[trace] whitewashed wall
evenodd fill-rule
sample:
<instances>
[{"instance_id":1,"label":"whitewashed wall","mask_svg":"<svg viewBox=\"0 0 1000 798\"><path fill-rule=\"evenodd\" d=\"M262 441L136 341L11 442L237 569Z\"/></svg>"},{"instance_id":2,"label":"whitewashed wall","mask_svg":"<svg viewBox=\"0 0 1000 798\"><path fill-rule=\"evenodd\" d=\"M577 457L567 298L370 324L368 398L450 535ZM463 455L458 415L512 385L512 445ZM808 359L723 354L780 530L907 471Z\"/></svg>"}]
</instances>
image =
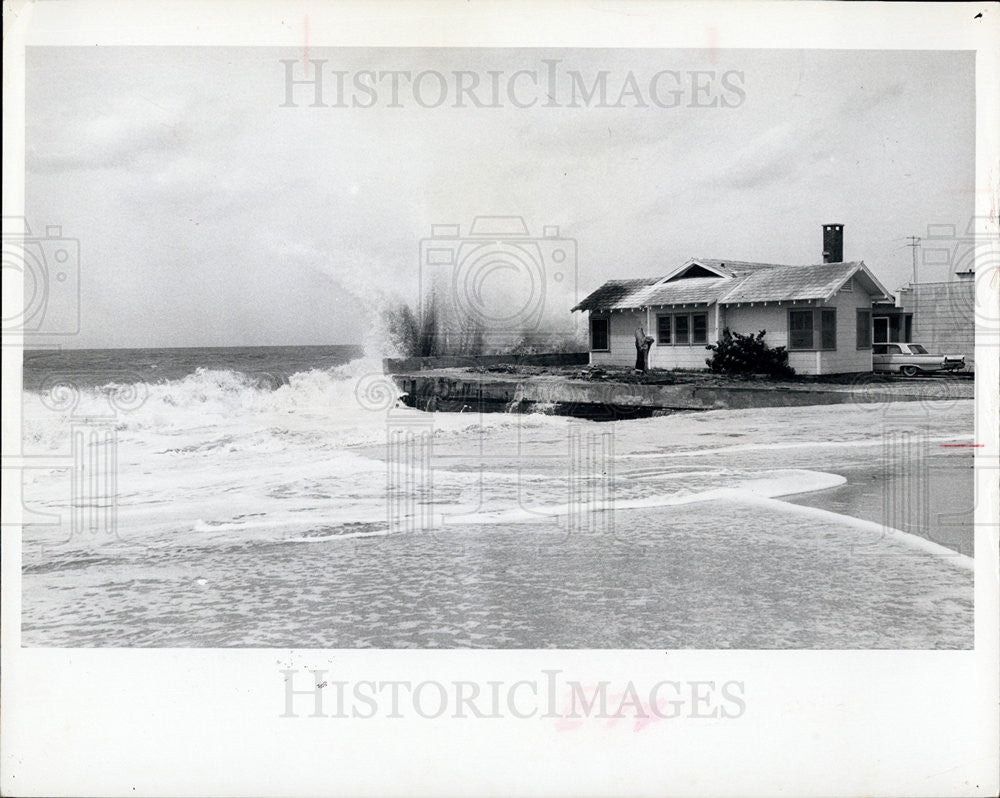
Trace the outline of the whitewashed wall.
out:
<instances>
[{"instance_id":1,"label":"whitewashed wall","mask_svg":"<svg viewBox=\"0 0 1000 798\"><path fill-rule=\"evenodd\" d=\"M856 346L856 309L871 309L871 296L857 287L854 292L839 291L828 303L817 306L787 303L780 305L729 307L724 308L724 326L728 326L732 331L741 333L758 332L761 328L767 331L765 339L770 347L788 346L788 312L789 308L834 307L837 312L837 350L811 351L789 351L789 363L799 374L827 374L872 371L872 349L859 350ZM819 330L814 332L818 340Z\"/></svg>"},{"instance_id":2,"label":"whitewashed wall","mask_svg":"<svg viewBox=\"0 0 1000 798\"><path fill-rule=\"evenodd\" d=\"M591 364L604 365L634 366L636 357L635 344L635 328L640 325L646 329L646 315L645 311L614 312L604 317L610 319L609 333L610 351L591 351L590 360Z\"/></svg>"},{"instance_id":3,"label":"whitewashed wall","mask_svg":"<svg viewBox=\"0 0 1000 798\"><path fill-rule=\"evenodd\" d=\"M789 308L834 307L837 311L837 350L789 352L789 363L799 374L828 374L872 371L872 354L870 349L856 349L856 310L871 308L871 297L857 286L853 292L840 291L826 304L819 306L789 303L760 305L727 306L719 309L718 324L716 328L716 306L708 308L709 343L714 343L725 327L742 334L755 334L762 329L766 331L765 339L770 347L788 346L788 312ZM639 324L651 335L656 336L656 311L631 311L610 314L610 352L591 352L591 363L609 365L632 366L635 361L634 330ZM649 364L651 368L673 368L704 369L710 353L703 344L679 345L654 344L650 351ZM690 312L690 308L679 308L677 312ZM819 330L815 332L818 344Z\"/></svg>"},{"instance_id":4,"label":"whitewashed wall","mask_svg":"<svg viewBox=\"0 0 1000 798\"><path fill-rule=\"evenodd\" d=\"M857 349L856 319L858 309L871 309L873 298L857 286L854 292L841 291L823 306L837 308L837 349L833 351L825 351L820 354L823 374L863 372L872 370L872 352L870 348L861 350Z\"/></svg>"},{"instance_id":5,"label":"whitewashed wall","mask_svg":"<svg viewBox=\"0 0 1000 798\"><path fill-rule=\"evenodd\" d=\"M711 354L706 347L708 343L713 343L718 339L715 330L716 307L712 306L705 308L694 308L688 307L672 309L667 308L650 310L651 335L657 338L657 315L668 315L700 313L707 313L707 342L693 344L664 344L654 343L650 351L650 367L668 369L674 368L691 369L706 369L706 360Z\"/></svg>"},{"instance_id":6,"label":"whitewashed wall","mask_svg":"<svg viewBox=\"0 0 1000 798\"><path fill-rule=\"evenodd\" d=\"M779 305L773 303L766 305L723 306L722 310L721 327L743 334L757 334L761 329L766 331L765 340L769 347L788 346L788 324L787 319L788 309L793 306L789 304ZM814 352L789 352L789 363L796 373L807 374L817 374L817 359Z\"/></svg>"}]
</instances>

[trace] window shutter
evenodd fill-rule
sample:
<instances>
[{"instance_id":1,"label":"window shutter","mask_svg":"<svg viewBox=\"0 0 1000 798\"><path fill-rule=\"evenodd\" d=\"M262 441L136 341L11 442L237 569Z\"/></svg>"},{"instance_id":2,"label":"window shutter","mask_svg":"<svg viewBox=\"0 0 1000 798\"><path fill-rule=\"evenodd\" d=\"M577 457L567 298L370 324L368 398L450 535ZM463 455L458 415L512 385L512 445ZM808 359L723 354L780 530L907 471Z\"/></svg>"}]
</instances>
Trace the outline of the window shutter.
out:
<instances>
[{"instance_id":1,"label":"window shutter","mask_svg":"<svg viewBox=\"0 0 1000 798\"><path fill-rule=\"evenodd\" d=\"M825 350L836 350L836 309L820 309L821 323L821 348Z\"/></svg>"}]
</instances>

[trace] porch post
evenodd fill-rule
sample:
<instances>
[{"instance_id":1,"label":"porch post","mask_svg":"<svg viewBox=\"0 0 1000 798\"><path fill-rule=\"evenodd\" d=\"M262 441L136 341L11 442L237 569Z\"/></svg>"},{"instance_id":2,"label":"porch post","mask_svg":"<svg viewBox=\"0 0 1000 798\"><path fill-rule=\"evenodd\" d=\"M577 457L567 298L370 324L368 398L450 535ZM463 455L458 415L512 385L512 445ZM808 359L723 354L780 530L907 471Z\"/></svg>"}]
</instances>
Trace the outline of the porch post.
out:
<instances>
[{"instance_id":1,"label":"porch post","mask_svg":"<svg viewBox=\"0 0 1000 798\"><path fill-rule=\"evenodd\" d=\"M645 327L647 335L653 335L652 318L652 308L647 306L646 311L646 327ZM655 344L649 348L646 357L646 364L647 370L652 367L652 355L656 345Z\"/></svg>"}]
</instances>

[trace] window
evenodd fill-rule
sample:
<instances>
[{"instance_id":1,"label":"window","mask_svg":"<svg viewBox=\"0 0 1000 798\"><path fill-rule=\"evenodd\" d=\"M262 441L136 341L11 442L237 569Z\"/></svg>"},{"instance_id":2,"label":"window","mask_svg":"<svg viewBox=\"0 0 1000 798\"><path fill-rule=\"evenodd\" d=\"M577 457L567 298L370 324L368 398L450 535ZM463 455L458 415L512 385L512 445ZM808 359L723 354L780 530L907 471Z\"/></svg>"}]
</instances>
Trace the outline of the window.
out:
<instances>
[{"instance_id":1,"label":"window","mask_svg":"<svg viewBox=\"0 0 1000 798\"><path fill-rule=\"evenodd\" d=\"M820 309L795 309L789 310L789 350L832 350L836 349L836 311L832 308ZM818 340L815 334L818 330Z\"/></svg>"},{"instance_id":2,"label":"window","mask_svg":"<svg viewBox=\"0 0 1000 798\"><path fill-rule=\"evenodd\" d=\"M689 317L686 315L678 315L674 317L675 327L675 343L680 344L689 344Z\"/></svg>"},{"instance_id":3,"label":"window","mask_svg":"<svg viewBox=\"0 0 1000 798\"><path fill-rule=\"evenodd\" d=\"M813 349L813 310L789 310L789 349Z\"/></svg>"},{"instance_id":4,"label":"window","mask_svg":"<svg viewBox=\"0 0 1000 798\"><path fill-rule=\"evenodd\" d=\"M871 311L862 309L857 309L856 334L856 349L870 349L872 345L871 320Z\"/></svg>"},{"instance_id":5,"label":"window","mask_svg":"<svg viewBox=\"0 0 1000 798\"><path fill-rule=\"evenodd\" d=\"M702 313L700 314L692 314L691 320L692 326L692 343L706 343L707 339L707 314Z\"/></svg>"},{"instance_id":6,"label":"window","mask_svg":"<svg viewBox=\"0 0 1000 798\"><path fill-rule=\"evenodd\" d=\"M836 309L823 309L820 311L821 333L821 349L828 350L836 350Z\"/></svg>"},{"instance_id":7,"label":"window","mask_svg":"<svg viewBox=\"0 0 1000 798\"><path fill-rule=\"evenodd\" d=\"M600 351L609 351L609 320L604 318L591 318L591 350Z\"/></svg>"},{"instance_id":8,"label":"window","mask_svg":"<svg viewBox=\"0 0 1000 798\"><path fill-rule=\"evenodd\" d=\"M917 344L910 344L909 349L911 354L922 354L920 355L928 354L927 350L921 345Z\"/></svg>"},{"instance_id":9,"label":"window","mask_svg":"<svg viewBox=\"0 0 1000 798\"><path fill-rule=\"evenodd\" d=\"M680 314L663 314L657 316L657 344L662 345L680 345L703 344L707 343L708 333L708 313L682 313Z\"/></svg>"},{"instance_id":10,"label":"window","mask_svg":"<svg viewBox=\"0 0 1000 798\"><path fill-rule=\"evenodd\" d=\"M904 331L903 338L904 342L908 342L912 340L912 328L913 314L904 314Z\"/></svg>"},{"instance_id":11,"label":"window","mask_svg":"<svg viewBox=\"0 0 1000 798\"><path fill-rule=\"evenodd\" d=\"M657 343L661 345L668 345L672 343L671 330L671 315L657 315Z\"/></svg>"}]
</instances>

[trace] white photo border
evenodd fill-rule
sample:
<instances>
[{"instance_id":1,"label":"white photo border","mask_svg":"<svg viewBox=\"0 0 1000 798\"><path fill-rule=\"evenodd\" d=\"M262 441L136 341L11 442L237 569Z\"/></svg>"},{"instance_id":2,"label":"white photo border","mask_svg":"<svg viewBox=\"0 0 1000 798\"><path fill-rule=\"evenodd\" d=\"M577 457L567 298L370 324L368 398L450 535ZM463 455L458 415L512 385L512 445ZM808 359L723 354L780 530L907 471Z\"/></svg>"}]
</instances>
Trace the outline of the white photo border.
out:
<instances>
[{"instance_id":1,"label":"white photo border","mask_svg":"<svg viewBox=\"0 0 1000 798\"><path fill-rule=\"evenodd\" d=\"M974 651L375 651L150 649L124 650L20 648L20 542L15 534L3 535L1 791L13 795L457 795L474 794L869 795L989 795L997 793L998 617L997 541L998 337L982 337L976 346L977 470ZM13 4L5 16L3 216L21 215L24 192L24 47L36 45L244 45L301 46L305 19L313 46L558 47L704 47L710 41L722 48L976 50L976 217L995 217L1000 203L998 110L1000 15L996 4L537 2L488 5L475 2L377 3L235 2L193 4L82 2ZM568 730L546 719L346 718L285 717L285 672L327 671L331 680L419 681L492 680L513 684L556 669L571 679L650 683L661 681L739 683L746 710L736 719L675 718L642 729L594 723ZM19 444L20 357L5 344L3 363L3 451L16 451ZM998 304L998 287L980 280L980 303ZM4 471L4 497L11 496L10 475Z\"/></svg>"}]
</instances>

